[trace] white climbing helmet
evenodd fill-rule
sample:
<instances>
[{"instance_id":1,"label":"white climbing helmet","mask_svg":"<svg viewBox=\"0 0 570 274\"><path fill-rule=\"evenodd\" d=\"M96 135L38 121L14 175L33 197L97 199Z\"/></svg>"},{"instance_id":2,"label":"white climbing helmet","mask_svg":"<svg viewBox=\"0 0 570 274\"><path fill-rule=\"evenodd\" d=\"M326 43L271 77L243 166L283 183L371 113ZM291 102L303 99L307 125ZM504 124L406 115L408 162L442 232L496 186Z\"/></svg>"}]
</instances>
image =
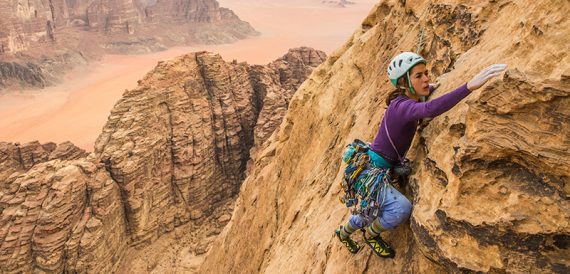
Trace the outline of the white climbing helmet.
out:
<instances>
[{"instance_id":1,"label":"white climbing helmet","mask_svg":"<svg viewBox=\"0 0 570 274\"><path fill-rule=\"evenodd\" d=\"M419 63L427 64L427 62L424 58L417 54L412 52L403 52L392 59L389 65L387 70L389 78L391 82L394 86L397 86L397 80L404 75L414 66Z\"/></svg>"}]
</instances>

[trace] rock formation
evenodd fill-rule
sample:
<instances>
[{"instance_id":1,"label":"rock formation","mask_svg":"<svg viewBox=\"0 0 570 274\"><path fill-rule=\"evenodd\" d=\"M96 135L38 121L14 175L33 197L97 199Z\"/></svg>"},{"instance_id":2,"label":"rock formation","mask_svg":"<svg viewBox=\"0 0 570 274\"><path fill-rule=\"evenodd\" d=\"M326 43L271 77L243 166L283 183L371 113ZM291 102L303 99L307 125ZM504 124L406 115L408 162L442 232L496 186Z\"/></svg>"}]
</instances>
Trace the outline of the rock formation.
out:
<instances>
[{"instance_id":1,"label":"rock formation","mask_svg":"<svg viewBox=\"0 0 570 274\"><path fill-rule=\"evenodd\" d=\"M12 173L0 186L0 205L1 217L0 237L2 241L0 249L1 272L6 273L24 272L29 273L34 271L49 272L77 271L82 272L107 272L112 270L114 265L121 257L128 243L124 222L124 215L119 188L103 169L99 169L89 161L83 158L78 160L69 161L53 160L37 164L24 173Z\"/></svg>"},{"instance_id":2,"label":"rock formation","mask_svg":"<svg viewBox=\"0 0 570 274\"><path fill-rule=\"evenodd\" d=\"M41 69L38 65L29 62L25 64L20 64L16 62L0 62L0 87L4 87L10 85L10 82L15 82L26 83L32 86L39 87L45 87L47 83L46 77L42 74Z\"/></svg>"},{"instance_id":3,"label":"rock formation","mask_svg":"<svg viewBox=\"0 0 570 274\"><path fill-rule=\"evenodd\" d=\"M310 48L304 47L290 50L287 54L266 66L254 66L250 68L250 74L255 92L264 99L263 103L256 103L260 111L256 126L254 130L254 149L267 140L281 122L286 112L290 100L294 93L308 77L316 67L326 59L325 53L321 51L316 51Z\"/></svg>"},{"instance_id":4,"label":"rock formation","mask_svg":"<svg viewBox=\"0 0 570 274\"><path fill-rule=\"evenodd\" d=\"M296 92L278 132L261 147L243 184L231 220L214 244L200 269L201 273L442 273L566 273L570 271L570 58L567 53L570 23L567 17L570 7L568 1L492 1L474 4L463 1L394 1L379 2L343 47L331 55ZM422 54L428 59L432 80L442 84L436 93L436 97L466 82L479 71L492 63L507 63L509 68L502 78L493 81L471 95L448 112L426 123L417 135L408 157L413 160L414 172L403 191L413 201L414 209L409 222L382 235L398 251L394 260L378 259L367 246L356 255L350 254L334 237L334 229L347 220L350 212L337 200L342 191L339 185L344 167L340 158L343 147L355 138L371 141L378 129L385 108L384 97L392 88L386 75L387 62L400 51L416 51L421 27L425 30ZM358 232L354 238L363 242Z\"/></svg>"},{"instance_id":5,"label":"rock formation","mask_svg":"<svg viewBox=\"0 0 570 274\"><path fill-rule=\"evenodd\" d=\"M81 64L100 57L103 52L126 54L154 52L175 45L198 43L229 43L256 34L255 30L247 23L240 20L231 10L220 7L216 0L191 0L173 1L139 0L135 1L117 0L98 0L94 1L80 0L69 1L59 0L41 1L37 0L29 1L1 0L0 6L0 88L14 86L25 86L42 87L57 80L59 75L70 66Z\"/></svg>"},{"instance_id":6,"label":"rock formation","mask_svg":"<svg viewBox=\"0 0 570 274\"><path fill-rule=\"evenodd\" d=\"M54 143L47 143L43 145L36 141L22 145L12 143L0 142L0 150L2 153L2 158L0 158L0 166L1 170L0 177L0 181L4 181L9 176L16 172L22 173L27 171L34 166L38 164L52 160L73 160L83 158L89 155L85 151L75 146L70 142L65 142L58 145Z\"/></svg>"},{"instance_id":7,"label":"rock formation","mask_svg":"<svg viewBox=\"0 0 570 274\"><path fill-rule=\"evenodd\" d=\"M96 142L94 153L87 156L67 143L61 145L32 143L23 146L0 142L0 240L0 272L110 272L119 269L150 271L164 264L171 268L170 257L182 257L191 254L198 256L206 252L214 238L230 219L234 201L244 177L250 149L273 131L280 122L278 118L265 116L283 113L296 88L311 71L325 59L324 53L307 48L292 49L283 57L267 66L250 66L246 63L224 62L219 55L205 52L189 54L167 62L162 62L142 80L137 88L126 92L112 110L108 121ZM159 249L170 241L177 242L175 248ZM180 271L192 271L191 266ZM283 111L271 111L273 107Z\"/></svg>"},{"instance_id":8,"label":"rock formation","mask_svg":"<svg viewBox=\"0 0 570 274\"><path fill-rule=\"evenodd\" d=\"M324 0L320 2L324 4L330 6L343 8L349 5L351 5L355 4L355 2L346 0Z\"/></svg>"}]
</instances>

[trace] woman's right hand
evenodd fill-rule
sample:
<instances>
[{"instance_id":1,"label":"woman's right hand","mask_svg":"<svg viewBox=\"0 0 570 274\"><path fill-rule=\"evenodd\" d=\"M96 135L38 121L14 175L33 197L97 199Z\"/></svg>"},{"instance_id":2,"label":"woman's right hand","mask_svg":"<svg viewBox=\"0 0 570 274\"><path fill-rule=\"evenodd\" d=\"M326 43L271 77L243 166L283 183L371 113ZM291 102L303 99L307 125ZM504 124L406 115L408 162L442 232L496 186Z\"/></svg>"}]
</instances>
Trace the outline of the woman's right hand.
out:
<instances>
[{"instance_id":1,"label":"woman's right hand","mask_svg":"<svg viewBox=\"0 0 570 274\"><path fill-rule=\"evenodd\" d=\"M487 81L497 76L503 71L506 69L507 65L505 64L495 64L488 67L482 71L467 83L467 88L471 91L473 91L479 88L484 85Z\"/></svg>"}]
</instances>

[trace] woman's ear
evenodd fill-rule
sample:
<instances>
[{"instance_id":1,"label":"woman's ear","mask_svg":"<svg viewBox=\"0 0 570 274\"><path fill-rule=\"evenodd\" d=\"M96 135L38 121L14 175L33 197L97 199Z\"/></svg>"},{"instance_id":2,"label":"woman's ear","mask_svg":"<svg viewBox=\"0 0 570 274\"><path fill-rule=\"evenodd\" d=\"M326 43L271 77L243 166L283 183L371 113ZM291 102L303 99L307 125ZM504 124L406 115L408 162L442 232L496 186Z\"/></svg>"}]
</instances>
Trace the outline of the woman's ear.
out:
<instances>
[{"instance_id":1,"label":"woman's ear","mask_svg":"<svg viewBox=\"0 0 570 274\"><path fill-rule=\"evenodd\" d=\"M399 89L403 92L408 91L407 80L405 76L403 76L399 78L397 82L398 86L398 90Z\"/></svg>"}]
</instances>

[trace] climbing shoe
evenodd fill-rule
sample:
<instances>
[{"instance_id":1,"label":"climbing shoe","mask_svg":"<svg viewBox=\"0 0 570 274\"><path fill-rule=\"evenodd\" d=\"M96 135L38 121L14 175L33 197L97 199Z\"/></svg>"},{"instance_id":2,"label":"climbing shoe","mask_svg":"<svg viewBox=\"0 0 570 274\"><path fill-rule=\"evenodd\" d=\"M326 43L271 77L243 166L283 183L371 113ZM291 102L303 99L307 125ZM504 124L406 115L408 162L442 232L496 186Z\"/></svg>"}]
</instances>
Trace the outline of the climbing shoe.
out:
<instances>
[{"instance_id":1,"label":"climbing shoe","mask_svg":"<svg viewBox=\"0 0 570 274\"><path fill-rule=\"evenodd\" d=\"M356 242L349 238L343 239L340 234L341 229L343 229L343 226L340 226L340 228L335 230L336 237L341 241L351 253L356 254L360 249L360 247L357 242Z\"/></svg>"},{"instance_id":2,"label":"climbing shoe","mask_svg":"<svg viewBox=\"0 0 570 274\"><path fill-rule=\"evenodd\" d=\"M373 250L375 254L383 258L394 258L395 256L395 250L378 235L379 236L368 238L364 237L366 244Z\"/></svg>"}]
</instances>

